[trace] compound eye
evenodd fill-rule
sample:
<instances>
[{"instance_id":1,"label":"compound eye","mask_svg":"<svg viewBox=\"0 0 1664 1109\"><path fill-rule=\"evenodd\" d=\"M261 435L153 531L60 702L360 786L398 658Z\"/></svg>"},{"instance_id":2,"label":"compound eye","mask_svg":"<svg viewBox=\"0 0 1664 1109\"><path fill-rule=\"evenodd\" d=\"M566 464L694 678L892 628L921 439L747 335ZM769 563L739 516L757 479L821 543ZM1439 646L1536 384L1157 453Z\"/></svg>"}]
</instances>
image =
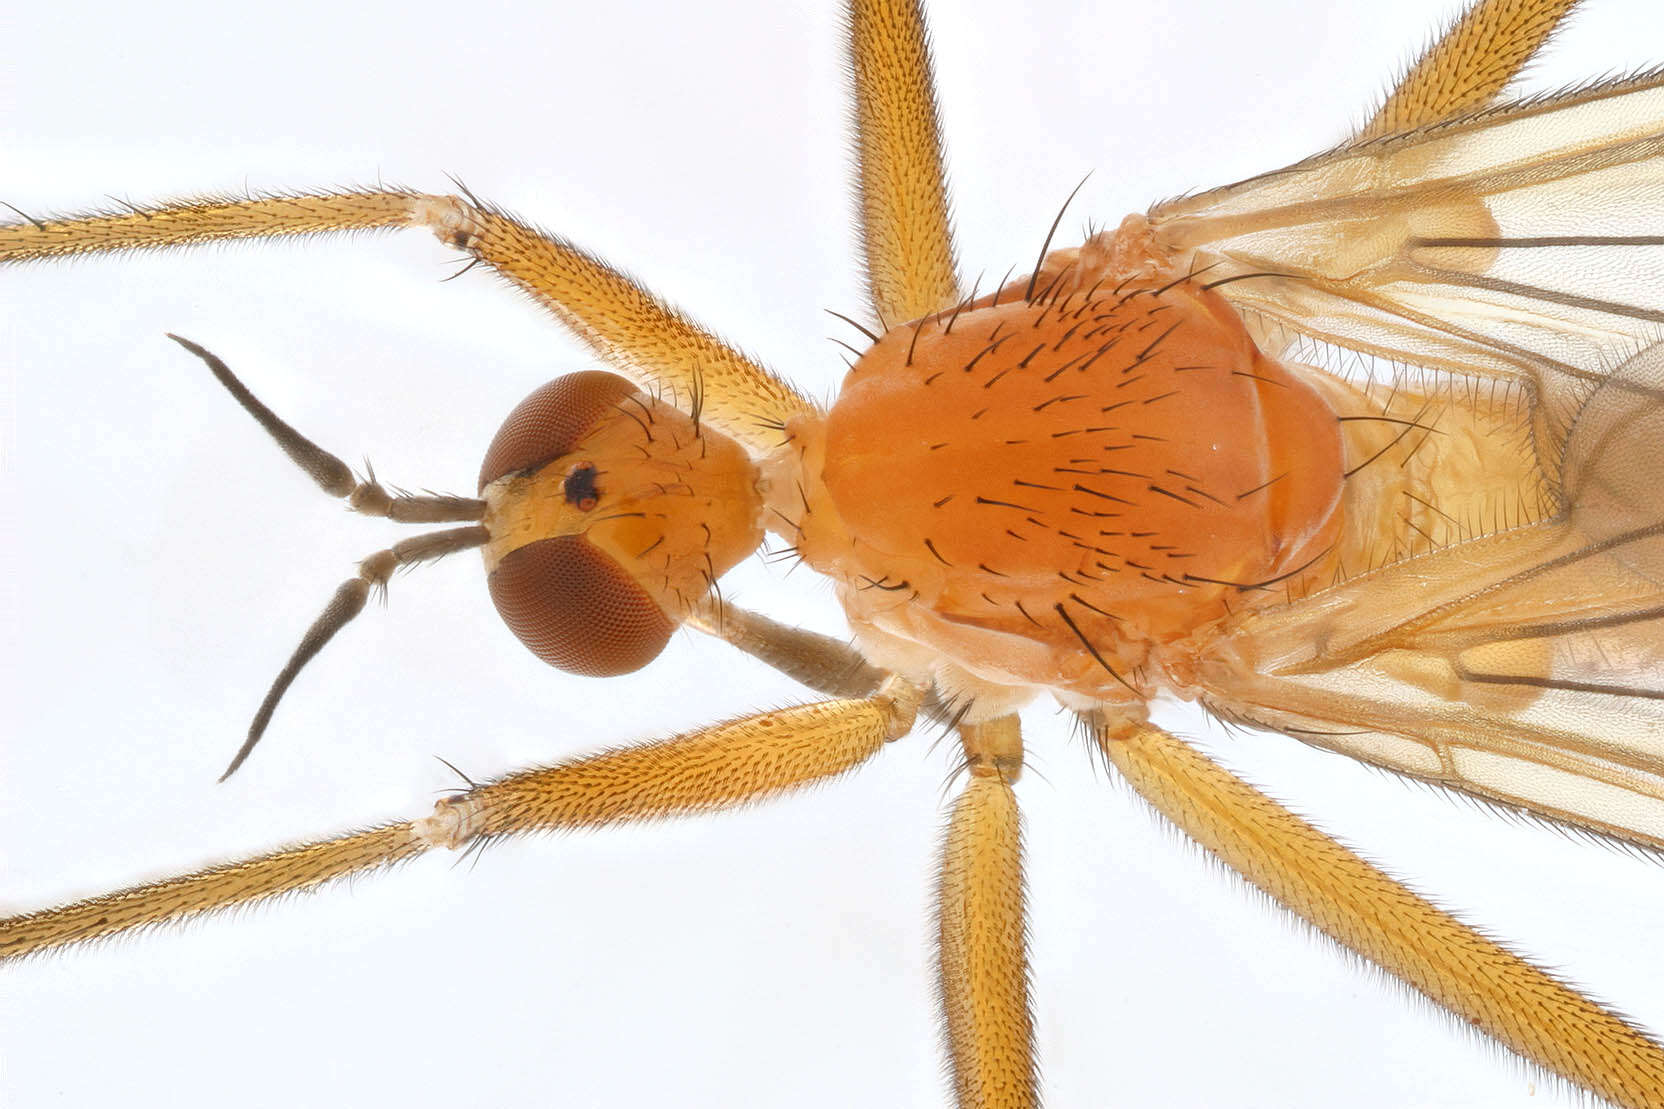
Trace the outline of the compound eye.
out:
<instances>
[{"instance_id":1,"label":"compound eye","mask_svg":"<svg viewBox=\"0 0 1664 1109\"><path fill-rule=\"evenodd\" d=\"M551 665L583 676L612 676L637 670L659 655L675 626L652 596L621 565L580 533L540 538L505 553L488 575L489 592L502 619L528 648ZM636 391L627 380L609 373L594 371L563 376L537 389L511 411L489 447L480 474L480 490L503 476L538 470L571 454ZM566 503L584 512L595 508L602 494L596 462L582 458L570 463L559 489Z\"/></svg>"},{"instance_id":2,"label":"compound eye","mask_svg":"<svg viewBox=\"0 0 1664 1109\"><path fill-rule=\"evenodd\" d=\"M511 411L489 446L480 472L479 490L506 474L534 469L571 452L605 415L615 410L620 402L636 390L626 379L601 371L589 371L560 377L535 390Z\"/></svg>"},{"instance_id":3,"label":"compound eye","mask_svg":"<svg viewBox=\"0 0 1664 1109\"><path fill-rule=\"evenodd\" d=\"M652 597L619 565L597 549L582 535L565 535L538 540L507 553L488 577L489 591L502 619L526 646L545 661L561 669L586 676L610 676L632 672L650 662L661 652L675 627Z\"/></svg>"}]
</instances>

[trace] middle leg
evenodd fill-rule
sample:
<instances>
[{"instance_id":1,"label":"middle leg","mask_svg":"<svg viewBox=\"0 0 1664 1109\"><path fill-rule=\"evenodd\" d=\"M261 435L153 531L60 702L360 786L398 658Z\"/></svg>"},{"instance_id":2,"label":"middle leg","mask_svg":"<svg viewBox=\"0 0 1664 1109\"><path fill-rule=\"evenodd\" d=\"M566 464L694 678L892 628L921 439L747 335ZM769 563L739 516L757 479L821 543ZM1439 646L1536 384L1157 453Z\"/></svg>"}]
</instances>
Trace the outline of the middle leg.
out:
<instances>
[{"instance_id":1,"label":"middle leg","mask_svg":"<svg viewBox=\"0 0 1664 1109\"><path fill-rule=\"evenodd\" d=\"M1022 769L1022 743L1018 719L1014 715L958 728L970 777L953 811L943 852L939 894L940 987L958 1105L967 1109L1027 1109L1039 1104L1029 993L1019 808L1012 787Z\"/></svg>"},{"instance_id":2,"label":"middle leg","mask_svg":"<svg viewBox=\"0 0 1664 1109\"><path fill-rule=\"evenodd\" d=\"M310 843L45 910L0 919L0 963L88 941L254 903L402 862L439 846L457 848L523 832L597 826L733 807L846 773L910 730L920 697L919 688L892 678L872 698L821 702L742 718L660 742L622 748L550 767L522 771L439 802L431 816Z\"/></svg>"}]
</instances>

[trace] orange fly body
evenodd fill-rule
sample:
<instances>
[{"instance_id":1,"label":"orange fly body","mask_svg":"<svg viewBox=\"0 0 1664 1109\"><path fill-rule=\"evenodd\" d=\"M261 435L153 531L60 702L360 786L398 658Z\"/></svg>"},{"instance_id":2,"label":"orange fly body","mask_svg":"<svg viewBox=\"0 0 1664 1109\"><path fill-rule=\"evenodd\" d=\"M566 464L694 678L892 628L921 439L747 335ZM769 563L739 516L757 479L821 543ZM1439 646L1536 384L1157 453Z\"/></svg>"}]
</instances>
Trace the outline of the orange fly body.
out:
<instances>
[{"instance_id":1,"label":"orange fly body","mask_svg":"<svg viewBox=\"0 0 1664 1109\"><path fill-rule=\"evenodd\" d=\"M258 761L214 788L260 688L332 585L392 531L342 515L294 478L163 331L204 342L306 433L394 483L469 491L492 427L542 381L600 363L479 272L439 285L455 255L420 234L84 260L5 273L7 555L15 639L0 776L0 910L23 910L422 808L456 780L431 754L477 777L804 699L802 688L704 637L680 634L646 671L603 681L558 677L495 625L471 555L393 581L389 609L365 614L302 679ZM5 968L0 1004L0 1103L135 1101L344 1104L948 1104L937 1056L928 894L954 746L922 728L853 778L731 815L496 845L475 863L436 858L280 905ZM0 108L9 153L0 198L30 214L190 193L399 181L447 192L439 173L600 253L824 402L848 372L828 333L862 350L868 340L820 310L859 315L836 14L739 3L703 13L620 4L600 13L524 9L481 24L452 10L299 8L277 26L194 38L211 17L192 8L18 28L32 46ZM1064 717L1029 711L1024 802L1038 1050L1050 1104L1576 1104L1578 1096L1515 1064L1224 879L1095 768ZM939 4L930 11L963 277L1026 273L1064 196L1090 170L1052 245L1064 249L1156 201L1285 165L1342 139L1449 10L1323 11L1308 2L1237 12ZM1236 732L1162 701L1154 715L1390 868L1656 1030L1664 980L1656 951L1664 894L1657 866L1492 815L1268 733ZM1664 38L1648 5L1592 0L1526 82L1543 90L1655 61ZM808 569L748 561L723 584L727 596L778 618L843 635L840 611ZM1321 522L1261 560L1274 576L1332 545ZM879 467L877 480L904 496L911 472ZM1127 692L1093 662L1099 693ZM1136 685L1133 656L1108 661Z\"/></svg>"}]
</instances>

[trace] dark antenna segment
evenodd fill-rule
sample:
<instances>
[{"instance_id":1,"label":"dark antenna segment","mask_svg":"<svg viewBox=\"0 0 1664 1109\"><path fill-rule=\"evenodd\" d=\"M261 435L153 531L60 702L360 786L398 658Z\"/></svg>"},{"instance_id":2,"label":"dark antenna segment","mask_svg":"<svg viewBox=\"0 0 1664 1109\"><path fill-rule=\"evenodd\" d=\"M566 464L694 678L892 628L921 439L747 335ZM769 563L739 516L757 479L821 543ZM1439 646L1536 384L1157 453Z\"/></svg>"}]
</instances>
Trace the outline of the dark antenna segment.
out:
<instances>
[{"instance_id":1,"label":"dark antenna segment","mask_svg":"<svg viewBox=\"0 0 1664 1109\"><path fill-rule=\"evenodd\" d=\"M395 570L434 560L454 552L486 545L491 535L483 524L486 506L484 500L451 496L390 493L370 474L361 482L339 458L315 444L261 403L218 357L195 343L171 333L168 337L202 360L223 386L283 450L326 494L345 499L356 512L407 523L467 522L471 525L415 536L361 560L357 576L341 584L279 673L256 712L244 742L218 781L226 781L243 763L264 734L281 699L300 672L339 631L362 611L372 589L384 589Z\"/></svg>"}]
</instances>

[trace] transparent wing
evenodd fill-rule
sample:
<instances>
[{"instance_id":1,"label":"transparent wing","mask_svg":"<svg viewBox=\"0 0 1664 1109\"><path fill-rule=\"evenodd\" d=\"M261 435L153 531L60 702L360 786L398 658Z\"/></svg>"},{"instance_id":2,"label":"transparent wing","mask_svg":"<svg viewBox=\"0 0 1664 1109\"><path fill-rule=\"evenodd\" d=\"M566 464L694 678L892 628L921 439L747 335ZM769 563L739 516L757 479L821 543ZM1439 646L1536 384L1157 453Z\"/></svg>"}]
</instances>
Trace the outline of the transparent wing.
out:
<instances>
[{"instance_id":1,"label":"transparent wing","mask_svg":"<svg viewBox=\"0 0 1664 1109\"><path fill-rule=\"evenodd\" d=\"M1361 140L1277 172L1158 206L1148 216L1158 246L1207 270L1208 280L1273 338L1281 328L1356 350L1429 368L1534 379L1543 402L1564 419L1596 380L1664 332L1664 103L1664 73L1656 72L1483 112L1395 136Z\"/></svg>"},{"instance_id":2,"label":"transparent wing","mask_svg":"<svg viewBox=\"0 0 1664 1109\"><path fill-rule=\"evenodd\" d=\"M1628 359L1587 395L1557 445L1559 514L1553 519L1445 547L1345 581L1307 598L1248 617L1205 648L1198 680L1217 710L1383 766L1645 845L1664 847L1664 399L1663 343Z\"/></svg>"},{"instance_id":3,"label":"transparent wing","mask_svg":"<svg viewBox=\"0 0 1664 1109\"><path fill-rule=\"evenodd\" d=\"M1493 110L1386 138L1356 142L1288 169L1158 207L1149 216L1157 242L1200 268L1276 348L1279 336L1303 336L1433 371L1529 380L1536 459L1563 508L1554 518L1399 562L1247 620L1206 649L1199 682L1216 709L1389 768L1637 842L1664 847L1664 426L1664 361L1655 345L1664 327L1664 75L1655 73Z\"/></svg>"}]
</instances>

